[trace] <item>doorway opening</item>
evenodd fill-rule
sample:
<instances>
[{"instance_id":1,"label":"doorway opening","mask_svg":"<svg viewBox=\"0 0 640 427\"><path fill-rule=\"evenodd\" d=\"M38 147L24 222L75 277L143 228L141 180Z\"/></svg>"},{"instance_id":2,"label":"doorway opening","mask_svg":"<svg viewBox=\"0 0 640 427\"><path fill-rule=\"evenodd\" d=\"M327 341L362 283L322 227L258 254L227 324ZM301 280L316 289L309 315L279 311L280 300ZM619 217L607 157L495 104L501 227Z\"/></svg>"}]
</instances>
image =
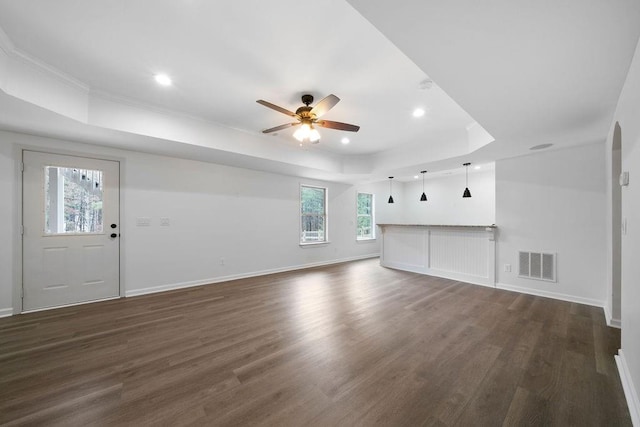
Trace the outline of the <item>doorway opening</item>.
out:
<instances>
[{"instance_id":1,"label":"doorway opening","mask_svg":"<svg viewBox=\"0 0 640 427\"><path fill-rule=\"evenodd\" d=\"M621 298L622 244L622 193L619 181L619 177L622 171L622 146L621 127L617 121L614 127L612 149L611 179L612 201L612 221L611 225L612 245L612 252L611 257L612 261L611 318L611 325L621 327Z\"/></svg>"}]
</instances>

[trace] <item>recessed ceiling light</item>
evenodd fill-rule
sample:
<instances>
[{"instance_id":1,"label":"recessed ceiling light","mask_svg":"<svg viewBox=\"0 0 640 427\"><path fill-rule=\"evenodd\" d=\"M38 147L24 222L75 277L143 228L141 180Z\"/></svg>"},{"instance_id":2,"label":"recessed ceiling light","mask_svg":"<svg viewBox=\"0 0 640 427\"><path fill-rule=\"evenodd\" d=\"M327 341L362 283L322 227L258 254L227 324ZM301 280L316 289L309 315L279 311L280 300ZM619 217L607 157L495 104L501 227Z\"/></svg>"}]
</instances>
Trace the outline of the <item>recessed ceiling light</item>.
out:
<instances>
[{"instance_id":1,"label":"recessed ceiling light","mask_svg":"<svg viewBox=\"0 0 640 427\"><path fill-rule=\"evenodd\" d=\"M480 167L482 166L478 165L473 168L476 170L478 170L482 168Z\"/></svg>"},{"instance_id":2,"label":"recessed ceiling light","mask_svg":"<svg viewBox=\"0 0 640 427\"><path fill-rule=\"evenodd\" d=\"M154 78L157 83L163 86L169 86L173 83L172 82L171 78L165 74L156 74Z\"/></svg>"},{"instance_id":3,"label":"recessed ceiling light","mask_svg":"<svg viewBox=\"0 0 640 427\"><path fill-rule=\"evenodd\" d=\"M415 179L419 179L419 175L414 175L413 178Z\"/></svg>"},{"instance_id":4,"label":"recessed ceiling light","mask_svg":"<svg viewBox=\"0 0 640 427\"><path fill-rule=\"evenodd\" d=\"M350 138L344 137L341 139L341 143L344 144L349 144L350 140L348 139Z\"/></svg>"},{"instance_id":5,"label":"recessed ceiling light","mask_svg":"<svg viewBox=\"0 0 640 427\"><path fill-rule=\"evenodd\" d=\"M420 117L424 116L425 112L425 110L421 108L416 108L412 113L414 117Z\"/></svg>"},{"instance_id":6,"label":"recessed ceiling light","mask_svg":"<svg viewBox=\"0 0 640 427\"><path fill-rule=\"evenodd\" d=\"M539 150L548 148L552 146L554 144L548 143L544 144L542 144L530 147L530 150Z\"/></svg>"}]
</instances>

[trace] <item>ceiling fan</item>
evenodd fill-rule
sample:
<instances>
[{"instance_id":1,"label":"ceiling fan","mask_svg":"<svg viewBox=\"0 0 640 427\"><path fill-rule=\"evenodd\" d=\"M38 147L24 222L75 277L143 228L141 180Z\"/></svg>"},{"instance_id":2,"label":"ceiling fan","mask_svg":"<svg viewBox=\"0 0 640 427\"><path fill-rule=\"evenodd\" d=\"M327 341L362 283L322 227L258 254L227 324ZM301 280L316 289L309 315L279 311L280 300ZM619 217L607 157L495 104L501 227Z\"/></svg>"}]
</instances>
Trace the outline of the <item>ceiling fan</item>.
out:
<instances>
[{"instance_id":1,"label":"ceiling fan","mask_svg":"<svg viewBox=\"0 0 640 427\"><path fill-rule=\"evenodd\" d=\"M294 126L302 126L294 133L294 137L300 142L307 140L313 143L318 143L320 139L320 135L313 125L315 125L327 128L353 132L357 132L360 126L345 123L319 119L340 101L338 97L332 94L323 99L314 107L309 106L313 101L313 95L306 94L301 96L302 104L306 104L298 108L295 113L271 103L263 100L257 100L256 102L267 107L297 119L297 121L270 128L262 131L264 133L270 133Z\"/></svg>"}]
</instances>

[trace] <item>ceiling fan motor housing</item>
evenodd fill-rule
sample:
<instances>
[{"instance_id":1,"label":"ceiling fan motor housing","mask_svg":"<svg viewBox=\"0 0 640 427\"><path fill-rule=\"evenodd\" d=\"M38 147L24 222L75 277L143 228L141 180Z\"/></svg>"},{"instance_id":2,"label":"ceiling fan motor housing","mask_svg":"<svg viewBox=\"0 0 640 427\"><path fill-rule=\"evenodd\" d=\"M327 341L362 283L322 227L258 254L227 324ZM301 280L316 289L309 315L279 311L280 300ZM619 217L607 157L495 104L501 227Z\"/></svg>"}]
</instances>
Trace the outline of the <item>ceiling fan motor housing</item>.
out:
<instances>
[{"instance_id":1,"label":"ceiling fan motor housing","mask_svg":"<svg viewBox=\"0 0 640 427\"><path fill-rule=\"evenodd\" d=\"M310 112L312 109L312 107L308 106L301 106L303 107L299 107L296 111L296 115L300 116L302 118L311 118L311 116Z\"/></svg>"}]
</instances>

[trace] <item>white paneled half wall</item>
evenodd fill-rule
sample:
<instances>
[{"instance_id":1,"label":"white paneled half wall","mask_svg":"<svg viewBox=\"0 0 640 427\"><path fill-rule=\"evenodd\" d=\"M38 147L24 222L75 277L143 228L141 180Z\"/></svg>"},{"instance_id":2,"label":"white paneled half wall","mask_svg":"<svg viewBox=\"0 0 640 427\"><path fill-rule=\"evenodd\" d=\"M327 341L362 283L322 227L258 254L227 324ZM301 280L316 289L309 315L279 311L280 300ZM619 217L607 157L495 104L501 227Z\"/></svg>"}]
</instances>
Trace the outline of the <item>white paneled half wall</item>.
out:
<instances>
[{"instance_id":1,"label":"white paneled half wall","mask_svg":"<svg viewBox=\"0 0 640 427\"><path fill-rule=\"evenodd\" d=\"M487 286L495 287L495 226L451 226L425 225L379 224L382 230L382 241L381 264L386 267L394 268Z\"/></svg>"}]
</instances>

